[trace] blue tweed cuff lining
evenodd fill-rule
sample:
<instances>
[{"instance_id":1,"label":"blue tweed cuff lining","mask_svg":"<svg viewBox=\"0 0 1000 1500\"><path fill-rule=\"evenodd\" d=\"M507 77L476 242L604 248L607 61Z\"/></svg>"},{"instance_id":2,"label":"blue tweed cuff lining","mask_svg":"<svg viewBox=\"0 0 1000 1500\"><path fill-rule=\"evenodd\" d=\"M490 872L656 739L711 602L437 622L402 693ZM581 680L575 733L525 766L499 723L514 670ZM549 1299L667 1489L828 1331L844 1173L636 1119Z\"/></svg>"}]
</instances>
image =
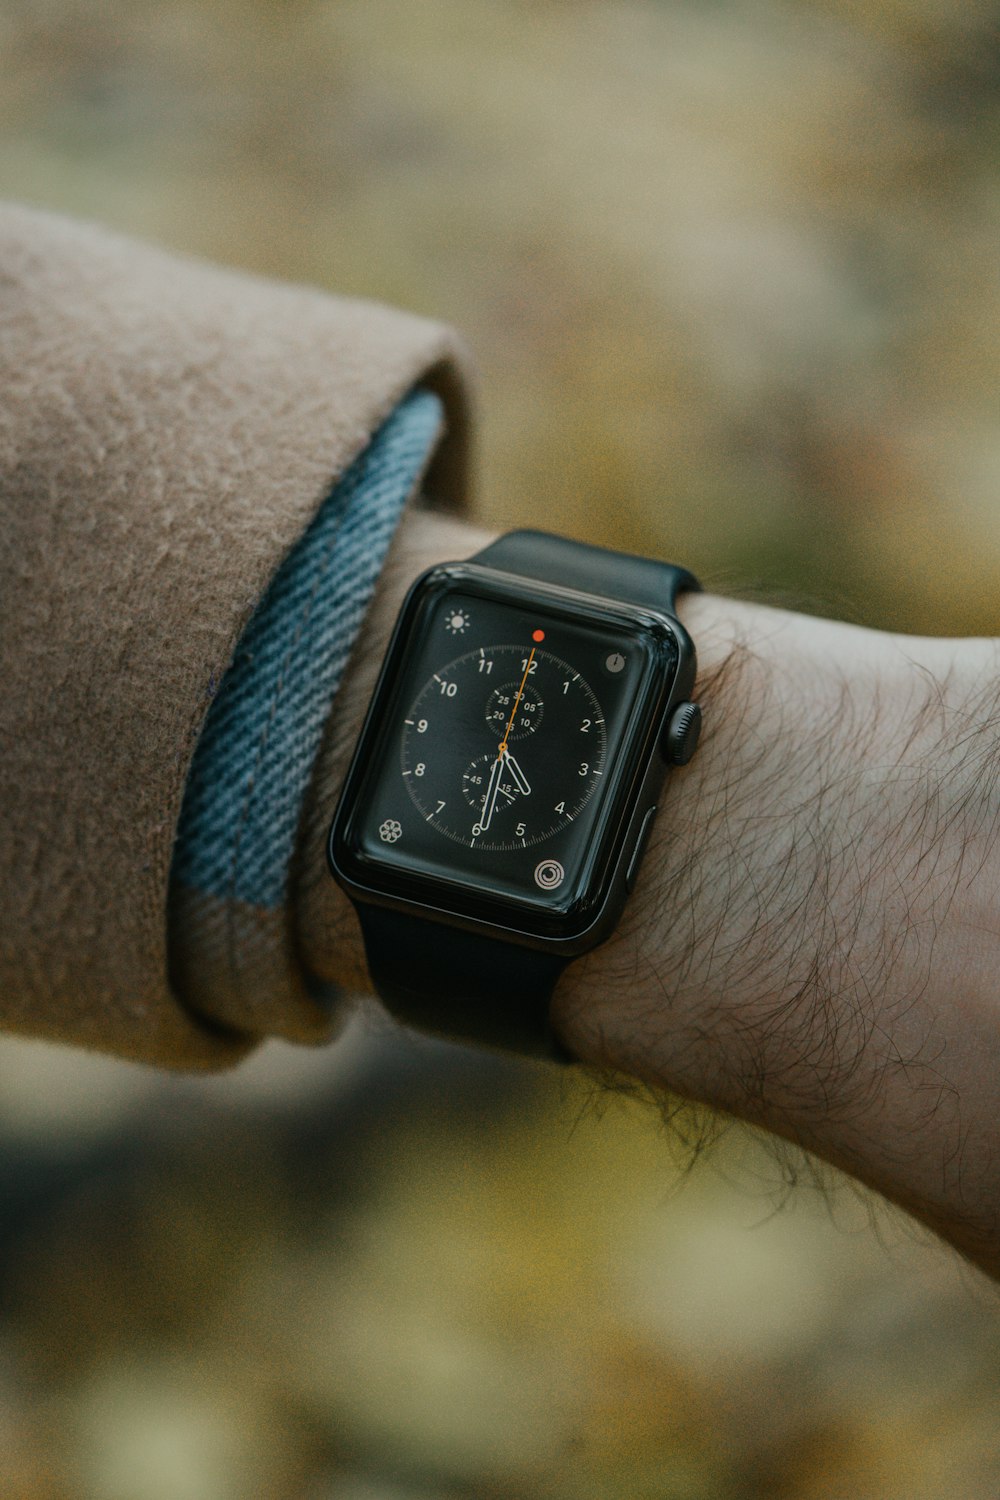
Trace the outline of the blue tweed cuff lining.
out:
<instances>
[{"instance_id":1,"label":"blue tweed cuff lining","mask_svg":"<svg viewBox=\"0 0 1000 1500\"><path fill-rule=\"evenodd\" d=\"M309 528L282 564L247 626L208 713L188 777L175 846L171 880L225 901L234 900L265 909L281 908L285 900L300 811L329 710L403 507L422 471L441 424L441 405L431 393L418 391L408 395L337 484Z\"/></svg>"}]
</instances>

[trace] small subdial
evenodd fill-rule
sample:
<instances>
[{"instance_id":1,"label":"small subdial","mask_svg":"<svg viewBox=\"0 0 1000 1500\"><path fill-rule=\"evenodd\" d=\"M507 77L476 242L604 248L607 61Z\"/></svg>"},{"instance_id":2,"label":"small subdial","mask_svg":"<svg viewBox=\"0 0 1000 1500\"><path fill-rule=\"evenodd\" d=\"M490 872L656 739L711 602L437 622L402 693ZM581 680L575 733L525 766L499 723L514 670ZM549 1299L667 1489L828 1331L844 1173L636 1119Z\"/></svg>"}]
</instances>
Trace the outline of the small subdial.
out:
<instances>
[{"instance_id":1,"label":"small subdial","mask_svg":"<svg viewBox=\"0 0 1000 1500\"><path fill-rule=\"evenodd\" d=\"M467 768L462 777L463 794L467 803L478 813L482 811L497 757L491 752L476 758ZM500 778L496 794L495 811L501 810L515 801L518 794L518 788L512 776L505 769Z\"/></svg>"},{"instance_id":2,"label":"small subdial","mask_svg":"<svg viewBox=\"0 0 1000 1500\"><path fill-rule=\"evenodd\" d=\"M486 720L488 725L497 732L498 740L504 737L509 723L511 727L506 735L508 742L522 739L534 733L540 725L544 711L543 702L537 690L529 683L525 683L512 723L511 716L518 693L519 682L510 682L497 687L489 697L486 708Z\"/></svg>"}]
</instances>

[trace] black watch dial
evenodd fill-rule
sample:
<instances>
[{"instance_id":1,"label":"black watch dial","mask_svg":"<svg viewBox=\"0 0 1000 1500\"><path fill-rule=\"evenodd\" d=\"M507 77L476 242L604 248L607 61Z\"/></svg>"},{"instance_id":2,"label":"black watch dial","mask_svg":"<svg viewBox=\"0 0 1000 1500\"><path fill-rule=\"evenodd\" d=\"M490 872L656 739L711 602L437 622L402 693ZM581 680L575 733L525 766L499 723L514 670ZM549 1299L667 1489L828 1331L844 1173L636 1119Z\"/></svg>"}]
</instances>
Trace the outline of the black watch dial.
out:
<instances>
[{"instance_id":1,"label":"black watch dial","mask_svg":"<svg viewBox=\"0 0 1000 1500\"><path fill-rule=\"evenodd\" d=\"M578 819L605 772L607 737L604 711L595 691L579 670L534 640L526 644L505 642L482 645L442 664L423 685L404 718L399 768L407 791L423 820L449 839L481 852L529 848L549 839Z\"/></svg>"},{"instance_id":2,"label":"black watch dial","mask_svg":"<svg viewBox=\"0 0 1000 1500\"><path fill-rule=\"evenodd\" d=\"M585 901L592 888L595 864L622 816L638 757L648 753L650 725L662 709L678 660L673 637L622 621L620 609L561 608L549 599L504 599L502 588L449 586L418 601L390 659L350 788L350 815L333 858L364 884L393 886L432 902L434 886L461 888L471 901L498 900L563 913ZM441 899L461 907L461 896Z\"/></svg>"}]
</instances>

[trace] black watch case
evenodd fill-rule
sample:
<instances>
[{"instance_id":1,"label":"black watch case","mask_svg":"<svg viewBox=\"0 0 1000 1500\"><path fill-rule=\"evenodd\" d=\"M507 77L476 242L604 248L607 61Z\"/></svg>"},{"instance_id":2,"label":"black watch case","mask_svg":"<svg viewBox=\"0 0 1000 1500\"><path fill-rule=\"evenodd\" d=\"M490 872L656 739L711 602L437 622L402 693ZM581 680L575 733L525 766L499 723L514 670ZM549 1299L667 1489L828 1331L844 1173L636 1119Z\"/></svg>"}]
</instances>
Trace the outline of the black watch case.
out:
<instances>
[{"instance_id":1,"label":"black watch case","mask_svg":"<svg viewBox=\"0 0 1000 1500\"><path fill-rule=\"evenodd\" d=\"M355 903L369 903L569 959L603 943L618 923L669 767L677 759L669 731L677 709L691 697L696 669L694 643L673 615L462 562L432 568L412 585L397 621L329 832L328 861L334 877Z\"/></svg>"}]
</instances>

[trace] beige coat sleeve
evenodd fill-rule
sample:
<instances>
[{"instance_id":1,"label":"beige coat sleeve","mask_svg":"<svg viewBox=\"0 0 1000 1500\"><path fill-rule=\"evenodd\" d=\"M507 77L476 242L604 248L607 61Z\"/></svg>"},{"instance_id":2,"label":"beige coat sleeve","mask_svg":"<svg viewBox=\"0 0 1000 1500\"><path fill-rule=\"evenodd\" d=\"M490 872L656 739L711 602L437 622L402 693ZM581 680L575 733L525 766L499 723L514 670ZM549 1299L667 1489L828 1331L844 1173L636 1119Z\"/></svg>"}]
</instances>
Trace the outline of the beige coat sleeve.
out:
<instances>
[{"instance_id":1,"label":"beige coat sleeve","mask_svg":"<svg viewBox=\"0 0 1000 1500\"><path fill-rule=\"evenodd\" d=\"M465 420L461 361L451 335L434 324L384 308L227 272L38 211L6 206L0 216L0 1027L156 1063L193 1068L224 1065L246 1045L212 1034L184 1012L169 991L166 974L166 904L171 852L185 778L210 695L255 604L331 486L404 392L418 380L436 389L446 404L448 435L436 458L435 494L455 507L462 497Z\"/></svg>"}]
</instances>

